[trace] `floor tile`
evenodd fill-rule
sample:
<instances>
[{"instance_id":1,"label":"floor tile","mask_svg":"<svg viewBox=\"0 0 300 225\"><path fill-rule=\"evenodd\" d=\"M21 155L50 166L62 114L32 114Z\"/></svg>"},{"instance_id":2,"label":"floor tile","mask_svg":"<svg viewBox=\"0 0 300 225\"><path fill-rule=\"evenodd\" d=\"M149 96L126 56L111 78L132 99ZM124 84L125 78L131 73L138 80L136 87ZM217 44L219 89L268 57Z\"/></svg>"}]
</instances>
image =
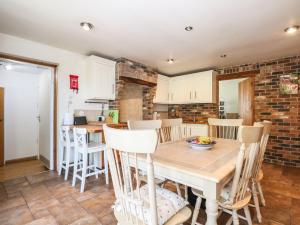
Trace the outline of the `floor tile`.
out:
<instances>
[{"instance_id":1,"label":"floor tile","mask_svg":"<svg viewBox=\"0 0 300 225\"><path fill-rule=\"evenodd\" d=\"M86 216L75 221L68 225L102 225L98 220L96 217L89 215L87 216Z\"/></svg>"},{"instance_id":2,"label":"floor tile","mask_svg":"<svg viewBox=\"0 0 300 225\"><path fill-rule=\"evenodd\" d=\"M25 206L21 206L13 208L0 212L0 224L7 225L22 225L32 221L34 219L27 206L23 205Z\"/></svg>"},{"instance_id":3,"label":"floor tile","mask_svg":"<svg viewBox=\"0 0 300 225\"><path fill-rule=\"evenodd\" d=\"M28 223L25 224L27 225L59 225L56 221L53 216L46 216L48 217L43 217Z\"/></svg>"},{"instance_id":4,"label":"floor tile","mask_svg":"<svg viewBox=\"0 0 300 225\"><path fill-rule=\"evenodd\" d=\"M20 197L16 197L8 199L5 200L1 202L0 207L0 212L19 206L26 205L26 203L23 197L21 195Z\"/></svg>"}]
</instances>

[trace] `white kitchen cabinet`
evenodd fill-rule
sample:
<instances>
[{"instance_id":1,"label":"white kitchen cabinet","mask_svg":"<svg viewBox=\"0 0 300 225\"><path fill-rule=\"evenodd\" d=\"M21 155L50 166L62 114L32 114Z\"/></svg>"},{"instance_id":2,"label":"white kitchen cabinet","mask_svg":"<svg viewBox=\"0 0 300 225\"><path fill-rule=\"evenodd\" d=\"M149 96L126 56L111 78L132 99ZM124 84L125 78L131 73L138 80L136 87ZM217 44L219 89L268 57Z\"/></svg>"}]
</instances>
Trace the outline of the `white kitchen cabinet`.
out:
<instances>
[{"instance_id":1,"label":"white kitchen cabinet","mask_svg":"<svg viewBox=\"0 0 300 225\"><path fill-rule=\"evenodd\" d=\"M110 60L105 59L95 56L89 56L87 60L86 93L86 98L89 99L115 100L115 86L116 88L115 81L115 62Z\"/></svg>"},{"instance_id":2,"label":"white kitchen cabinet","mask_svg":"<svg viewBox=\"0 0 300 225\"><path fill-rule=\"evenodd\" d=\"M179 104L202 103L216 103L216 72L212 70L208 71L179 76L173 77L158 76L156 96L153 103L172 104Z\"/></svg>"},{"instance_id":3,"label":"white kitchen cabinet","mask_svg":"<svg viewBox=\"0 0 300 225\"><path fill-rule=\"evenodd\" d=\"M208 136L208 125L204 124L183 124L182 129L182 133L185 139L186 138L197 136Z\"/></svg>"},{"instance_id":4,"label":"white kitchen cabinet","mask_svg":"<svg viewBox=\"0 0 300 225\"><path fill-rule=\"evenodd\" d=\"M186 77L188 85L188 89L190 90L190 103L216 103L216 72L212 71L204 71L206 72L201 72L193 74L191 74Z\"/></svg>"},{"instance_id":5,"label":"white kitchen cabinet","mask_svg":"<svg viewBox=\"0 0 300 225\"><path fill-rule=\"evenodd\" d=\"M169 79L171 78L162 75L158 75L157 84L156 94L153 101L155 103L168 104L169 100Z\"/></svg>"},{"instance_id":6,"label":"white kitchen cabinet","mask_svg":"<svg viewBox=\"0 0 300 225\"><path fill-rule=\"evenodd\" d=\"M176 76L178 77L170 78L169 85L169 103L172 104L179 104L186 103L188 99L187 84L186 80L184 76Z\"/></svg>"}]
</instances>

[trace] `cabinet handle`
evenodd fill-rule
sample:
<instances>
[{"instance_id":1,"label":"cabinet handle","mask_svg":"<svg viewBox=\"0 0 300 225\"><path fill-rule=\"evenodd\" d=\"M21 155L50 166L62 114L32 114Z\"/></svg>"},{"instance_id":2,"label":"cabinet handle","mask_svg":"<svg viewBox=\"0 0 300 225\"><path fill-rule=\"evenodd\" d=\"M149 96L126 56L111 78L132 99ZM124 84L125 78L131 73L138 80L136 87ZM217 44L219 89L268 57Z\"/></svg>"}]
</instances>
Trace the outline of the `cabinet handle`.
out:
<instances>
[{"instance_id":1,"label":"cabinet handle","mask_svg":"<svg viewBox=\"0 0 300 225\"><path fill-rule=\"evenodd\" d=\"M190 90L190 101L191 99L191 94L192 94Z\"/></svg>"},{"instance_id":2,"label":"cabinet handle","mask_svg":"<svg viewBox=\"0 0 300 225\"><path fill-rule=\"evenodd\" d=\"M195 96L194 94L196 100L197 96L197 92L195 90Z\"/></svg>"}]
</instances>

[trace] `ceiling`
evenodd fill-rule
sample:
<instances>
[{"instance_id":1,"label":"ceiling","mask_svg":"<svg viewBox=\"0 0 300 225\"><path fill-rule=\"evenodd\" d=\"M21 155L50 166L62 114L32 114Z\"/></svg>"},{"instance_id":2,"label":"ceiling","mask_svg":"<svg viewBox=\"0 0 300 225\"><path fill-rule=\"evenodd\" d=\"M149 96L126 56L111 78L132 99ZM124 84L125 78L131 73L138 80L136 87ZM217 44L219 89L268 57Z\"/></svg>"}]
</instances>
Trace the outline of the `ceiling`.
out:
<instances>
[{"instance_id":1,"label":"ceiling","mask_svg":"<svg viewBox=\"0 0 300 225\"><path fill-rule=\"evenodd\" d=\"M153 67L165 74L175 74L207 68L224 66L257 61L292 55L300 53L300 30L291 36L283 32L286 27L296 24L300 25L300 0L222 0L201 1L197 0L165 0L161 1L145 0L41 0L0 0L0 32L9 34L55 46L83 54L95 54L113 58L125 57ZM83 21L91 22L95 27L90 33L81 29L79 25ZM183 29L187 26L194 26L193 31L188 32ZM169 65L166 61L169 57L174 58L175 62ZM226 54L227 58L221 58L220 54Z\"/></svg>"}]
</instances>

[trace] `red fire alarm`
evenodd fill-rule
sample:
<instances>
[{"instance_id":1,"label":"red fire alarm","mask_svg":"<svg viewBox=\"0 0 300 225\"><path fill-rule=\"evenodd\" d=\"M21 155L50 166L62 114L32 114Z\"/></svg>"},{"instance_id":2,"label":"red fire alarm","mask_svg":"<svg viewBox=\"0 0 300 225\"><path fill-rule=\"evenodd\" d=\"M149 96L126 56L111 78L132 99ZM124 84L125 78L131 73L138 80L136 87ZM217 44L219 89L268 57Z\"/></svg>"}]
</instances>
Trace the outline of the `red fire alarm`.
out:
<instances>
[{"instance_id":1,"label":"red fire alarm","mask_svg":"<svg viewBox=\"0 0 300 225\"><path fill-rule=\"evenodd\" d=\"M76 75L71 75L73 74L69 75L70 79L70 89L77 92L78 93L79 86L78 77L80 76Z\"/></svg>"}]
</instances>

